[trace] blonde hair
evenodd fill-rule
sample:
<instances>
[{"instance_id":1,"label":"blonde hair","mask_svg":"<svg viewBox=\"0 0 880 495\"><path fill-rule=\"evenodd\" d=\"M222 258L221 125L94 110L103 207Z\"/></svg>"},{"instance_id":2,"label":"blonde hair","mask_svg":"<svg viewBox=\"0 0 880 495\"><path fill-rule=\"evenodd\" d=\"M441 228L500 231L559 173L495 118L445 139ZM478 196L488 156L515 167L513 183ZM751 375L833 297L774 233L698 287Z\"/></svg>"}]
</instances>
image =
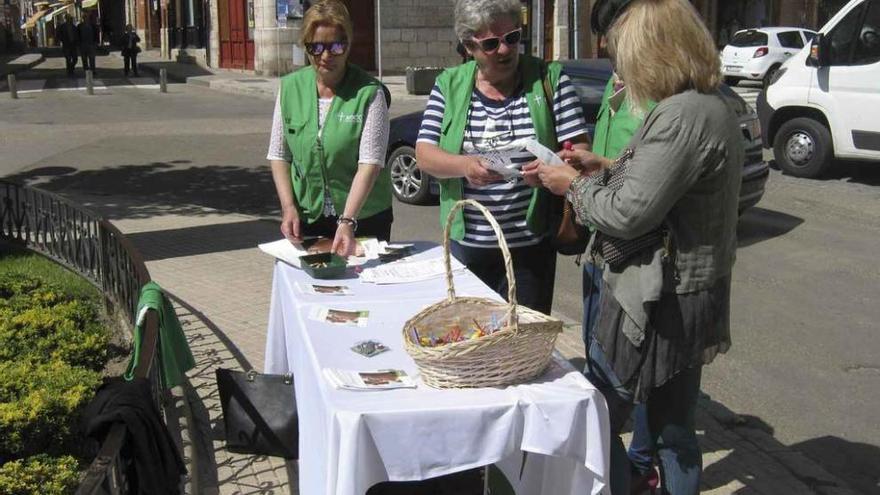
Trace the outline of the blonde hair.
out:
<instances>
[{"instance_id":1,"label":"blonde hair","mask_svg":"<svg viewBox=\"0 0 880 495\"><path fill-rule=\"evenodd\" d=\"M721 78L720 61L709 31L692 5L686 0L634 0L614 23L609 32L608 47L617 72L626 84L628 97L633 108L644 111L649 101L658 102L668 97L690 89L709 94L718 88Z\"/></svg>"},{"instance_id":2,"label":"blonde hair","mask_svg":"<svg viewBox=\"0 0 880 495\"><path fill-rule=\"evenodd\" d=\"M344 31L346 40L350 44L353 40L353 27L349 12L345 5L340 0L320 0L307 9L304 16L302 32L300 40L303 45L311 40L319 26L328 26L340 28Z\"/></svg>"}]
</instances>

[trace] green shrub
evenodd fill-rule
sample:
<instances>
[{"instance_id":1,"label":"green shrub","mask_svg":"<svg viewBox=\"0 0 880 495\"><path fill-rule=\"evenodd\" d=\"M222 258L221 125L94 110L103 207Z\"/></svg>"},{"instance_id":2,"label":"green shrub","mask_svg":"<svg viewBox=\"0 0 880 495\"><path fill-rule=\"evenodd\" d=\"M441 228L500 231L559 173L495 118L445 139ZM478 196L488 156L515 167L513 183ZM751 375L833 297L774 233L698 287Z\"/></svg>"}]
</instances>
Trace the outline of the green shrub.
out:
<instances>
[{"instance_id":1,"label":"green shrub","mask_svg":"<svg viewBox=\"0 0 880 495\"><path fill-rule=\"evenodd\" d=\"M25 459L8 462L0 467L0 493L7 495L65 495L74 493L79 481L79 466L77 460L71 456L64 456L56 458L45 455L38 455Z\"/></svg>"},{"instance_id":2,"label":"green shrub","mask_svg":"<svg viewBox=\"0 0 880 495\"><path fill-rule=\"evenodd\" d=\"M0 295L5 299L0 304L0 360L25 360L33 362L43 362L59 360L74 366L81 366L95 370L102 369L107 360L107 351L111 335L101 320L100 310L94 301L73 298L65 294L57 287L36 278L6 275L0 277Z\"/></svg>"},{"instance_id":3,"label":"green shrub","mask_svg":"<svg viewBox=\"0 0 880 495\"><path fill-rule=\"evenodd\" d=\"M70 366L61 362L44 363L35 365L21 361L17 362L0 362L0 459L21 458L40 453L69 453L75 451L78 421L80 410L93 396L101 380L98 372Z\"/></svg>"}]
</instances>

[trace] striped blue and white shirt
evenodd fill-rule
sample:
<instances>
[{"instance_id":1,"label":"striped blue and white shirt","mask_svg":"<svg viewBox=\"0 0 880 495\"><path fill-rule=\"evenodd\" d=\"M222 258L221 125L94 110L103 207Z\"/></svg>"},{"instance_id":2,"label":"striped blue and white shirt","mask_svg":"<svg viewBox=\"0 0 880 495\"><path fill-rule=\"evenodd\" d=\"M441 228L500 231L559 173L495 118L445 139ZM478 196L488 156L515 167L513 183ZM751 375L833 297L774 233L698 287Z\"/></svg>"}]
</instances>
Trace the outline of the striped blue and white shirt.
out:
<instances>
[{"instance_id":1,"label":"striped blue and white shirt","mask_svg":"<svg viewBox=\"0 0 880 495\"><path fill-rule=\"evenodd\" d=\"M521 88L517 94L502 101L491 100L474 88L464 133L463 150L464 154L482 154L498 152L508 156L513 167L519 169L536 158L523 147L526 140L536 137L525 94ZM501 226L509 248L538 244L542 237L533 233L526 227L526 216L533 189L518 176L511 181L494 183L484 186L474 186L463 180L463 198L477 200L489 210ZM561 142L586 134L586 124L579 98L568 76L562 72L553 99L557 140ZM465 235L461 243L469 247L497 248L497 239L488 221L474 208L464 207ZM438 145L446 100L436 84L429 97L417 141Z\"/></svg>"}]
</instances>

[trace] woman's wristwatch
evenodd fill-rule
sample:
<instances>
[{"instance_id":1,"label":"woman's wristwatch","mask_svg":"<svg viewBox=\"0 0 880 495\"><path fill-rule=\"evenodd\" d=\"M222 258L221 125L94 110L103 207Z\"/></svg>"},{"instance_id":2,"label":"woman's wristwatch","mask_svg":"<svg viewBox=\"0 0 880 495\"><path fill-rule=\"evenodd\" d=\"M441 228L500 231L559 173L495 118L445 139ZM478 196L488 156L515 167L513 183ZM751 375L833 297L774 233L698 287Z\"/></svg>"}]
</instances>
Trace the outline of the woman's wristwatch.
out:
<instances>
[{"instance_id":1,"label":"woman's wristwatch","mask_svg":"<svg viewBox=\"0 0 880 495\"><path fill-rule=\"evenodd\" d=\"M352 225L352 231L355 232L357 231L358 223L356 219L351 217L340 216L337 220L337 225L348 224Z\"/></svg>"}]
</instances>

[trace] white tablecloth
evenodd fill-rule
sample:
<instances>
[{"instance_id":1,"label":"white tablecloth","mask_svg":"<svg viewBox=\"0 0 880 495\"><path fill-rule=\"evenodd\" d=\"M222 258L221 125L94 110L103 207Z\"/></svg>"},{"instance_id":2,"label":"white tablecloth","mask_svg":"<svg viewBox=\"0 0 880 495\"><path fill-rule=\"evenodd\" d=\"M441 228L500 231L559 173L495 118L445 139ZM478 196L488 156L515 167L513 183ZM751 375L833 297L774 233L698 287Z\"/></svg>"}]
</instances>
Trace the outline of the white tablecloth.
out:
<instances>
[{"instance_id":1,"label":"white tablecloth","mask_svg":"<svg viewBox=\"0 0 880 495\"><path fill-rule=\"evenodd\" d=\"M520 494L577 495L603 492L609 467L608 411L602 395L563 359L557 359L545 375L529 384L502 388L437 390L420 383L418 388L381 391L350 391L334 389L323 377L320 369L330 367L361 370L395 368L417 376L418 368L403 348L402 324L425 306L447 297L444 278L408 284L378 285L363 283L356 277L334 281L316 281L301 270L276 261L268 328L265 373L294 373L300 428L299 490L302 495L363 495L371 485L384 481L419 480L496 463ZM370 310L366 328L328 324L309 319L309 312L316 304L337 309ZM463 270L454 277L457 295L500 298L469 272ZM296 283L344 283L354 290L351 296L308 295L296 288ZM354 353L349 347L365 339L376 339L392 350L371 358ZM442 256L441 248L433 246L416 255L421 258ZM522 451L530 452L520 479Z\"/></svg>"}]
</instances>

